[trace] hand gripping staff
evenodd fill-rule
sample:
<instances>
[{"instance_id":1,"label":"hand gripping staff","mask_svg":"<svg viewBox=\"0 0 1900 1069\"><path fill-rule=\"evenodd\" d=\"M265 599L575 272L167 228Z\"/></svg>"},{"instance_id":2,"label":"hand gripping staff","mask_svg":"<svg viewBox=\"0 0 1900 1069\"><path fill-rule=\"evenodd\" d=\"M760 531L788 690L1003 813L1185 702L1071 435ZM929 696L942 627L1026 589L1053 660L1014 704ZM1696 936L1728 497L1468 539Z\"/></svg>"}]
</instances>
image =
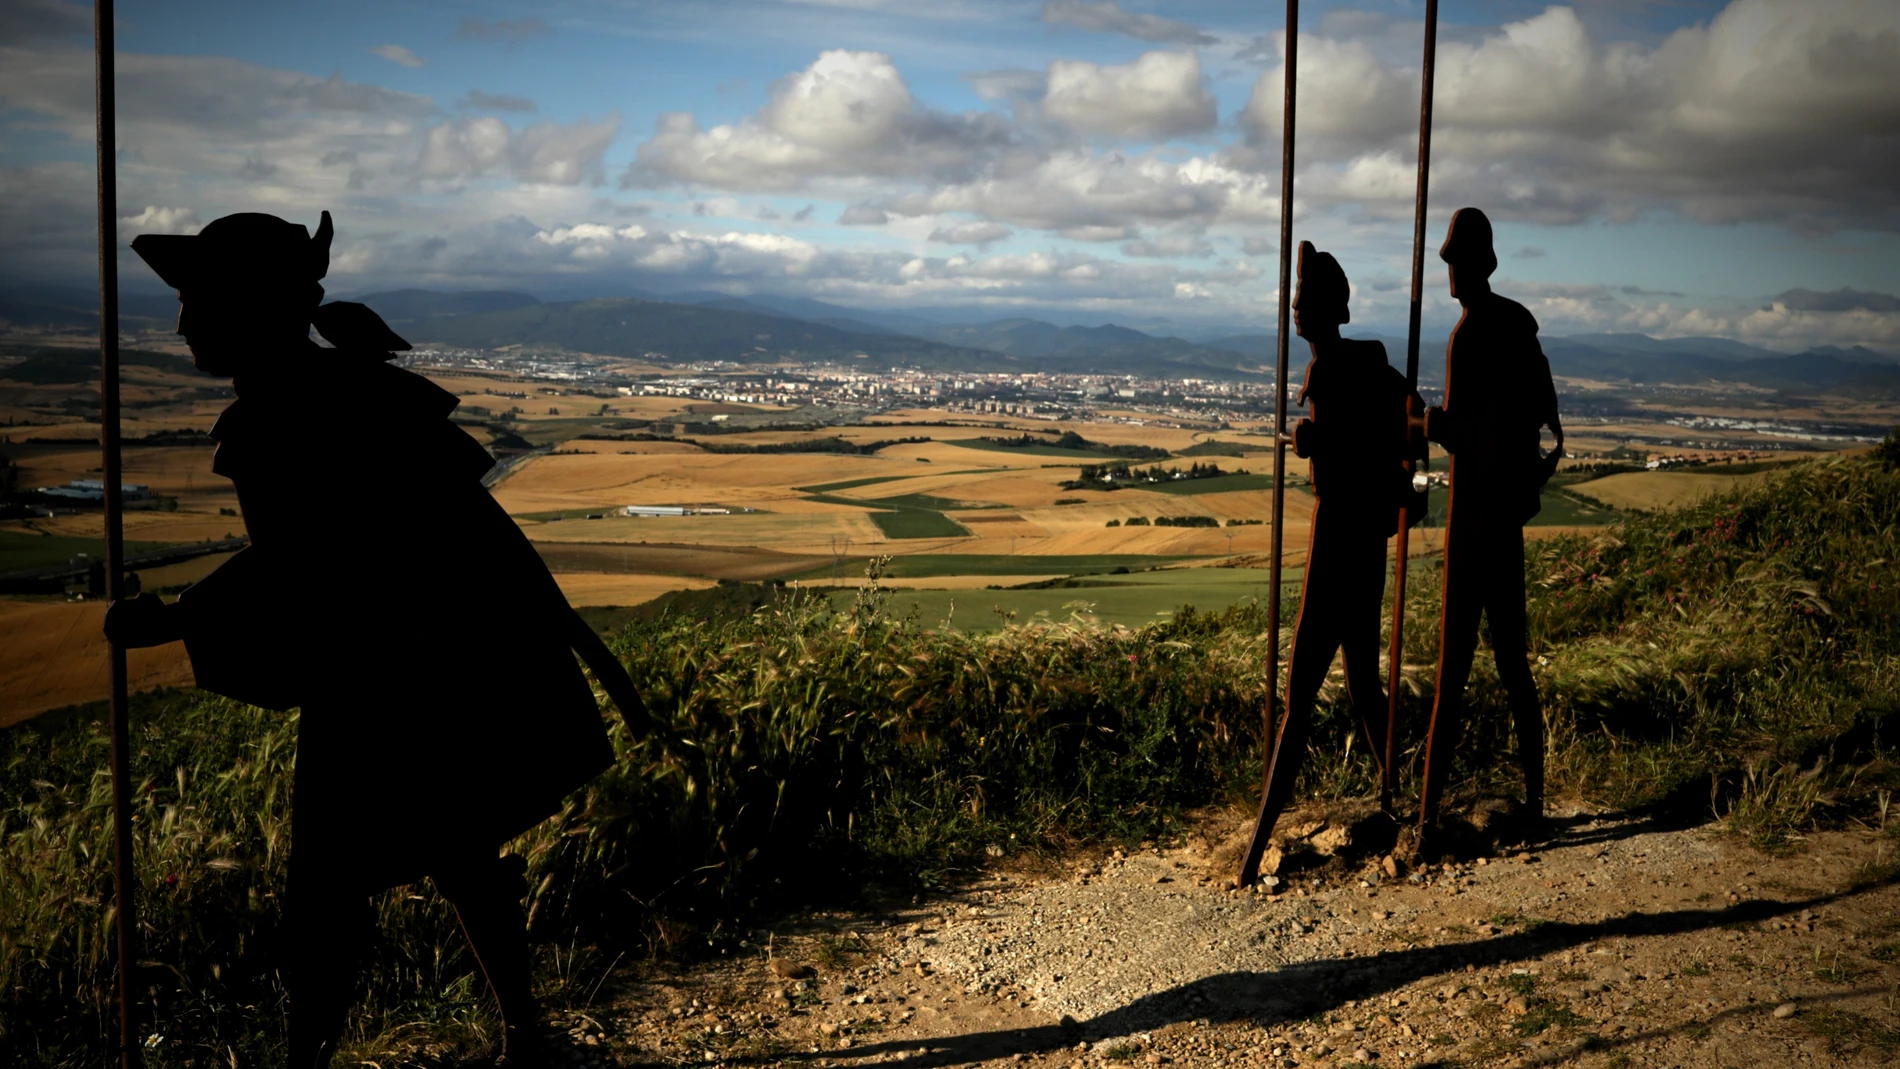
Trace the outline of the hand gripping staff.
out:
<instances>
[{"instance_id":1,"label":"hand gripping staff","mask_svg":"<svg viewBox=\"0 0 1900 1069\"><path fill-rule=\"evenodd\" d=\"M1274 765L1269 751L1275 737L1275 707L1279 686L1280 614L1286 453L1289 440L1286 430L1286 409L1292 280L1292 217L1297 66L1298 1L1287 0L1286 13L1279 249L1279 273L1276 370L1275 381L1275 455L1268 608L1270 628L1267 662L1268 685L1263 716L1263 763L1262 816L1267 803L1266 779ZM1241 864L1238 883L1244 887L1255 880L1271 829L1257 815L1255 829Z\"/></svg>"},{"instance_id":2,"label":"hand gripping staff","mask_svg":"<svg viewBox=\"0 0 1900 1069\"><path fill-rule=\"evenodd\" d=\"M1411 411L1418 384L1422 292L1434 80L1438 0L1426 0L1416 193L1407 348L1407 400L1408 442L1416 442L1405 460L1408 475L1416 470L1414 458L1423 458L1429 463L1422 440L1422 412ZM1396 786L1397 733L1396 729L1403 648L1404 611L1410 527L1419 519L1404 505L1400 506L1393 586L1393 611L1388 662L1386 734L1381 791L1382 806L1388 814L1393 811Z\"/></svg>"}]
</instances>

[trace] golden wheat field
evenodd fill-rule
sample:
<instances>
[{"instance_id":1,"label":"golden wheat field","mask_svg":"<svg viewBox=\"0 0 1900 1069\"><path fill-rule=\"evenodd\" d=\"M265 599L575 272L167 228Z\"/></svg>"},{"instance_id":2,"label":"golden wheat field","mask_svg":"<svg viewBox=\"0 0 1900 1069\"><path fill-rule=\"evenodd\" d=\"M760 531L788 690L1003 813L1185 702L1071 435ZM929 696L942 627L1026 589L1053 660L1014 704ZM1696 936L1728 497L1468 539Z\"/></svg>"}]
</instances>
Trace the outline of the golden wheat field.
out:
<instances>
[{"instance_id":1,"label":"golden wheat field","mask_svg":"<svg viewBox=\"0 0 1900 1069\"><path fill-rule=\"evenodd\" d=\"M638 605L675 590L702 589L716 585L714 580L694 577L630 574L562 573L555 577L569 603L575 606Z\"/></svg>"},{"instance_id":2,"label":"golden wheat field","mask_svg":"<svg viewBox=\"0 0 1900 1069\"><path fill-rule=\"evenodd\" d=\"M106 606L101 602L68 603L0 600L0 701L0 728L43 711L83 702L105 700L110 694L109 648L100 630ZM128 661L129 677L133 690L189 685L194 679L181 642L164 646L130 651Z\"/></svg>"},{"instance_id":3,"label":"golden wheat field","mask_svg":"<svg viewBox=\"0 0 1900 1069\"><path fill-rule=\"evenodd\" d=\"M1766 471L1739 475L1689 471L1664 471L1621 472L1576 484L1570 490L1620 509L1637 509L1648 510L1685 505L1702 498L1765 480L1772 475Z\"/></svg>"}]
</instances>

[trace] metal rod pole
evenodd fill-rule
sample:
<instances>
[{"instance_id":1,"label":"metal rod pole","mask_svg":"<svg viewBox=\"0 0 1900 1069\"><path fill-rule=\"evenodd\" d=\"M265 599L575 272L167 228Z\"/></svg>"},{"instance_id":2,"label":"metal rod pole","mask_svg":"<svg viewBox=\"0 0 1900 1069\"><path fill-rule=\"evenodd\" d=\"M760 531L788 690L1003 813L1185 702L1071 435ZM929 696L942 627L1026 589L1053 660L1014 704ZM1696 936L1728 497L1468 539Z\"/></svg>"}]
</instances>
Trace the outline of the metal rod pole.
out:
<instances>
[{"instance_id":1,"label":"metal rod pole","mask_svg":"<svg viewBox=\"0 0 1900 1069\"><path fill-rule=\"evenodd\" d=\"M1433 104L1435 53L1438 6L1437 0L1426 0L1414 229L1406 365L1408 387L1415 392L1418 384L1424 262ZM1381 797L1384 810L1393 812L1397 778L1397 720L1403 649L1403 632L1411 518L1408 508L1400 508L1394 574L1393 613L1389 647L1387 689L1388 703ZM1404 462L1409 475L1416 470L1410 456ZM1407 417L1411 416L1408 400Z\"/></svg>"},{"instance_id":2,"label":"metal rod pole","mask_svg":"<svg viewBox=\"0 0 1900 1069\"><path fill-rule=\"evenodd\" d=\"M101 364L101 429L107 598L116 602L125 595L121 465L118 331L119 323L116 260L116 135L113 0L95 0L95 74L100 346ZM133 975L136 965L136 881L134 869L129 758L129 706L126 650L114 642L110 649L110 724L114 838L114 917L119 1023L119 1064L122 1069L136 1069L140 1062Z\"/></svg>"},{"instance_id":3,"label":"metal rod pole","mask_svg":"<svg viewBox=\"0 0 1900 1069\"><path fill-rule=\"evenodd\" d=\"M1270 620L1270 638L1267 654L1268 693L1263 714L1263 778L1261 811L1242 865L1239 882L1243 887L1255 879L1271 830L1263 820L1267 803L1267 787L1274 763L1276 707L1279 688L1279 646L1285 488L1287 384L1288 375L1292 278L1292 214L1294 183L1298 16L1298 0L1287 0L1279 247L1279 273L1275 399L1275 456L1268 609Z\"/></svg>"}]
</instances>

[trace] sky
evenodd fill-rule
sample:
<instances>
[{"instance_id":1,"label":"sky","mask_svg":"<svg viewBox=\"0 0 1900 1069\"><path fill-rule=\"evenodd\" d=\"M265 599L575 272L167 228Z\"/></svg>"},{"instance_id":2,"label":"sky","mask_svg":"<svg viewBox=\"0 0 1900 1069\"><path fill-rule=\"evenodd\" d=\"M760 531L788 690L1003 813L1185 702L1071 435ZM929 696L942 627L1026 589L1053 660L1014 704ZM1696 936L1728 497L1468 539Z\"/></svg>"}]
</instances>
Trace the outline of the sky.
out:
<instances>
[{"instance_id":1,"label":"sky","mask_svg":"<svg viewBox=\"0 0 1900 1069\"><path fill-rule=\"evenodd\" d=\"M629 293L771 293L887 310L954 307L1191 335L1274 324L1286 33L1283 5L1183 0L551 0L529 3L125 1L118 5L120 235L189 231L232 211L266 211L313 227L325 208L337 222L329 290L509 288L552 299ZM1441 4L1427 247L1435 251L1454 209L1480 206L1497 226L1498 290L1525 303L1552 336L1607 331L1730 338L1789 352L1828 343L1900 354L1900 11L1894 0L1589 0L1569 5L1470 0ZM1408 298L1424 4L1403 0L1302 4L1296 81L1294 237L1335 253L1351 278L1355 329L1403 333ZM0 285L91 285L95 238L91 7L59 0L0 0ZM1434 330L1456 319L1440 263L1427 256L1425 314ZM127 290L160 287L128 251L120 268Z\"/></svg>"}]
</instances>

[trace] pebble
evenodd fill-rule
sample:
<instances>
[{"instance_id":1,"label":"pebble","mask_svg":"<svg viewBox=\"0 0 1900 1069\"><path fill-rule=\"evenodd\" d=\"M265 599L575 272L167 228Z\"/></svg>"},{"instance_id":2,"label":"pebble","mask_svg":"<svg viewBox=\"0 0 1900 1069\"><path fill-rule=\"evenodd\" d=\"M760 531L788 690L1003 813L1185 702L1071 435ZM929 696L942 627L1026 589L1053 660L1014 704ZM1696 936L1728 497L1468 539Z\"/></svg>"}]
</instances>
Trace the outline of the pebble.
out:
<instances>
[{"instance_id":1,"label":"pebble","mask_svg":"<svg viewBox=\"0 0 1900 1069\"><path fill-rule=\"evenodd\" d=\"M1368 1049L1362 1047L1355 1050L1352 1056L1355 1061L1363 1063L1368 1062L1373 1058Z\"/></svg>"},{"instance_id":2,"label":"pebble","mask_svg":"<svg viewBox=\"0 0 1900 1069\"><path fill-rule=\"evenodd\" d=\"M1773 1017L1779 1019L1786 1019L1794 1016L1797 1011L1796 1003L1788 1002L1776 1006L1772 1013Z\"/></svg>"}]
</instances>

